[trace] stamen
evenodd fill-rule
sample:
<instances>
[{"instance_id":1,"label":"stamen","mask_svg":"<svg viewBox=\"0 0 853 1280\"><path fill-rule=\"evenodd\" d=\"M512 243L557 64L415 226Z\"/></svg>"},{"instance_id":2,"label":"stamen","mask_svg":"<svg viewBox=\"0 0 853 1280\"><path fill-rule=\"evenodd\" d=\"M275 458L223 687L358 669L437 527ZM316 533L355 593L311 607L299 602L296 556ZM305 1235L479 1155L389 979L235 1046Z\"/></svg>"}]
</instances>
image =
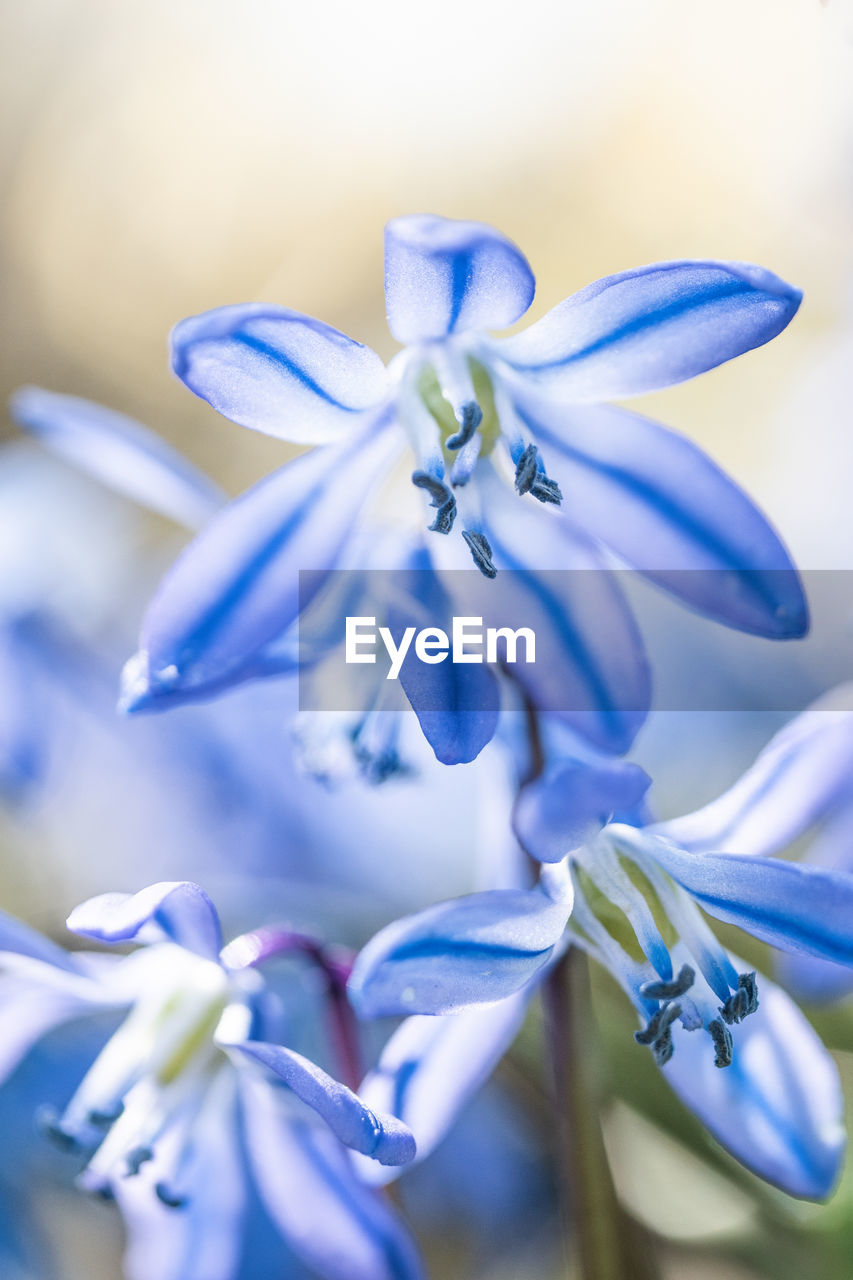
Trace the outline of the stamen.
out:
<instances>
[{"instance_id":1,"label":"stamen","mask_svg":"<svg viewBox=\"0 0 853 1280\"><path fill-rule=\"evenodd\" d=\"M537 446L531 443L524 448L516 463L515 487L520 496L528 492L540 502L561 505L562 495L559 485L548 477L541 465Z\"/></svg>"},{"instance_id":2,"label":"stamen","mask_svg":"<svg viewBox=\"0 0 853 1280\"><path fill-rule=\"evenodd\" d=\"M438 510L434 521L429 527L430 531L447 534L451 531L456 515L456 500L446 484L429 473L424 471L415 471L412 476L412 483L417 487L425 490L430 496L431 500L430 505Z\"/></svg>"},{"instance_id":3,"label":"stamen","mask_svg":"<svg viewBox=\"0 0 853 1280\"><path fill-rule=\"evenodd\" d=\"M87 1118L89 1123L96 1128L108 1128L117 1121L122 1114L124 1109L124 1103L119 1099L114 1106L108 1109L93 1109L88 1112Z\"/></svg>"},{"instance_id":4,"label":"stamen","mask_svg":"<svg viewBox=\"0 0 853 1280\"><path fill-rule=\"evenodd\" d=\"M483 415L482 410L476 400L464 404L456 415L460 423L460 429L446 440L446 447L453 452L460 449L472 439L482 421Z\"/></svg>"},{"instance_id":5,"label":"stamen","mask_svg":"<svg viewBox=\"0 0 853 1280\"><path fill-rule=\"evenodd\" d=\"M674 1052L674 1046L671 1029L667 1026L661 1035L658 1039L651 1047L656 1064L661 1068L668 1063L672 1057Z\"/></svg>"},{"instance_id":6,"label":"stamen","mask_svg":"<svg viewBox=\"0 0 853 1280\"><path fill-rule=\"evenodd\" d=\"M531 495L542 503L558 505L562 504L562 493L558 483L541 473L534 481L530 489Z\"/></svg>"},{"instance_id":7,"label":"stamen","mask_svg":"<svg viewBox=\"0 0 853 1280\"><path fill-rule=\"evenodd\" d=\"M37 1109L35 1120L38 1131L62 1150L74 1154L78 1154L86 1149L86 1145L75 1135L63 1127L56 1109L48 1104Z\"/></svg>"},{"instance_id":8,"label":"stamen","mask_svg":"<svg viewBox=\"0 0 853 1280\"><path fill-rule=\"evenodd\" d=\"M729 997L719 1010L723 1018L729 1025L738 1023L758 1009L758 1003L756 973L752 972L738 975L738 990Z\"/></svg>"},{"instance_id":9,"label":"stamen","mask_svg":"<svg viewBox=\"0 0 853 1280\"><path fill-rule=\"evenodd\" d=\"M715 1051L715 1067L724 1068L730 1066L733 1058L733 1044L731 1034L724 1022L719 1019L715 1019L708 1023L706 1028L712 1039Z\"/></svg>"},{"instance_id":10,"label":"stamen","mask_svg":"<svg viewBox=\"0 0 853 1280\"><path fill-rule=\"evenodd\" d=\"M538 472L538 448L533 444L528 444L516 463L515 482L516 491L521 495L529 492Z\"/></svg>"},{"instance_id":11,"label":"stamen","mask_svg":"<svg viewBox=\"0 0 853 1280\"><path fill-rule=\"evenodd\" d=\"M174 1209L181 1209L187 1204L188 1200L187 1196L179 1193L171 1189L166 1183L161 1181L156 1184L154 1190L158 1198L166 1207Z\"/></svg>"},{"instance_id":12,"label":"stamen","mask_svg":"<svg viewBox=\"0 0 853 1280\"><path fill-rule=\"evenodd\" d=\"M450 482L453 487L462 487L467 484L473 472L481 451L482 443L482 436L476 433L460 450L451 468L450 475Z\"/></svg>"},{"instance_id":13,"label":"stamen","mask_svg":"<svg viewBox=\"0 0 853 1280\"><path fill-rule=\"evenodd\" d=\"M640 988L640 993L643 997L662 1000L667 1000L684 995L695 982L695 972L689 965L684 964L676 977L670 981L651 981L643 984Z\"/></svg>"},{"instance_id":14,"label":"stamen","mask_svg":"<svg viewBox=\"0 0 853 1280\"><path fill-rule=\"evenodd\" d=\"M667 1034L672 1023L681 1014L681 1006L674 1003L668 1003L660 1007L651 1017L645 1029L634 1032L634 1038L637 1043L644 1045L654 1045L662 1035Z\"/></svg>"},{"instance_id":15,"label":"stamen","mask_svg":"<svg viewBox=\"0 0 853 1280\"><path fill-rule=\"evenodd\" d=\"M496 577L497 570L492 560L493 551L490 544L484 533L463 530L462 535L471 552L475 564L486 577L492 579Z\"/></svg>"},{"instance_id":16,"label":"stamen","mask_svg":"<svg viewBox=\"0 0 853 1280\"><path fill-rule=\"evenodd\" d=\"M143 1164L148 1162L153 1159L153 1150L147 1146L139 1146L130 1151L126 1157L126 1176L137 1176Z\"/></svg>"}]
</instances>

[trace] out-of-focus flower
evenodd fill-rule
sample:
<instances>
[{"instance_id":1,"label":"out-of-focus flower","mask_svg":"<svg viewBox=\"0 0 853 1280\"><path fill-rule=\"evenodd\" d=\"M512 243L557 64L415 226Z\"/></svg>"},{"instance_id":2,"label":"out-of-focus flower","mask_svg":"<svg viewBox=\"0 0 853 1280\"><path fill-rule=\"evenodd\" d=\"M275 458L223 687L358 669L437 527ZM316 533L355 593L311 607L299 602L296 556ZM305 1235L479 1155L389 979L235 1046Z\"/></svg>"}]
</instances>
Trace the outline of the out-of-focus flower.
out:
<instances>
[{"instance_id":1,"label":"out-of-focus flower","mask_svg":"<svg viewBox=\"0 0 853 1280\"><path fill-rule=\"evenodd\" d=\"M768 846L778 834L806 828L816 813L811 778L838 755L838 732L849 737L850 717L812 755L770 748L726 797L696 814L655 826L635 827L610 821L613 811L642 802L643 773L625 762L565 762L522 789L515 816L515 829L526 849L545 864L536 890L497 890L442 904L386 927L361 953L350 980L353 998L363 1015L398 1013L452 1015L472 1019L471 1032L484 1049L475 1069L485 1073L512 1036L514 1010L507 1003L532 992L569 942L588 952L614 975L632 1000L644 1024L634 1038L649 1048L669 1081L725 1146L760 1175L801 1197L827 1196L837 1178L844 1147L840 1087L835 1066L806 1021L782 990L742 965L719 944L698 908L786 952L853 968L853 876L843 871L793 863L753 853L720 852L715 843L722 829L760 832ZM430 1091L431 1061L448 1035L419 1021L407 1034L423 1041L408 1072L397 1072L391 1044L385 1052L390 1075L378 1097L401 1090L416 1131L429 1122L419 1108L419 1088ZM788 741L808 739L813 723L789 730ZM782 797L776 784L781 753L787 784ZM842 771L834 763L825 792L838 785ZM468 1034L463 1023L455 1034L460 1045Z\"/></svg>"},{"instance_id":2,"label":"out-of-focus flower","mask_svg":"<svg viewBox=\"0 0 853 1280\"><path fill-rule=\"evenodd\" d=\"M294 947L293 935L265 932L239 937L223 948L218 917L206 894L189 882L164 882L134 895L108 894L82 904L68 919L71 930L103 943L141 942L144 947L125 957L68 953L7 916L2 922L3 1073L6 1078L38 1039L63 1022L103 1010L127 1010L125 1019L103 1047L62 1113L42 1111L41 1128L83 1164L77 1180L83 1188L119 1201L129 1229L128 1275L228 1280L237 1273L243 1246L242 1224L250 1178L269 1215L296 1253L329 1280L415 1277L421 1271L406 1232L355 1176L346 1148L389 1164L411 1161L416 1146L405 1124L369 1109L354 1092L275 1037L278 1005L255 966Z\"/></svg>"},{"instance_id":3,"label":"out-of-focus flower","mask_svg":"<svg viewBox=\"0 0 853 1280\"><path fill-rule=\"evenodd\" d=\"M375 353L321 322L280 307L257 303L224 307L181 322L173 333L173 366L186 385L234 421L288 440L322 446L280 469L217 515L167 574L143 622L139 651L127 670L126 706L133 711L213 693L231 683L277 670L277 641L309 601L296 570L314 569L312 591L320 591L323 572L350 565L349 547L361 513L390 467L407 449L414 457L413 482L432 504L436 536L460 529L464 540L439 536L431 541L431 557L445 567L473 561L488 578L500 568L524 570L525 607L539 611L577 649L572 601L561 601L536 571L545 568L602 568L609 551L708 616L748 632L779 638L803 635L807 625L805 602L789 557L775 533L743 493L692 444L647 420L600 402L678 383L772 339L787 325L799 306L800 293L759 266L698 260L658 264L606 278L564 301L522 334L497 341L484 330L513 324L531 304L535 282L526 260L509 240L486 225L416 215L392 220L386 231L386 295L391 331L406 347L385 369ZM629 671L635 696L646 674L628 619L615 664ZM637 722L614 729L608 747L625 750Z\"/></svg>"}]
</instances>

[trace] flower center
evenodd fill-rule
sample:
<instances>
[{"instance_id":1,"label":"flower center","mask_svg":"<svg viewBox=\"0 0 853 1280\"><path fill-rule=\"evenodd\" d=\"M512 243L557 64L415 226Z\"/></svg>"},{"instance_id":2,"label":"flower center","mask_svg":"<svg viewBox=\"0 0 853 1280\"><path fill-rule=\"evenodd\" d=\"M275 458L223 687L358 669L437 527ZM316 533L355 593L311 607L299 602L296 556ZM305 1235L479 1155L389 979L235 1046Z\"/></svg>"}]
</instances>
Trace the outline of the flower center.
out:
<instances>
[{"instance_id":1,"label":"flower center","mask_svg":"<svg viewBox=\"0 0 853 1280\"><path fill-rule=\"evenodd\" d=\"M678 1020L686 1031L704 1029L712 1041L715 1065L722 1069L733 1061L733 1040L729 1028L759 1008L755 972L738 973L691 898L644 852L638 834L629 828L614 828L571 855L571 870L575 891L574 906L569 928L577 942L615 975L647 1023L634 1039L651 1050L659 1066L665 1065L674 1054L673 1027ZM620 840L618 831L630 832L630 839Z\"/></svg>"},{"instance_id":2,"label":"flower center","mask_svg":"<svg viewBox=\"0 0 853 1280\"><path fill-rule=\"evenodd\" d=\"M477 566L490 579L497 574L478 493L462 494L475 475L478 462L491 460L499 440L504 438L514 470L514 487L519 497L528 494L544 504L560 505L563 498L558 484L548 477L537 446L524 438L522 426L505 395L498 404L494 383L486 367L459 345L449 341L426 347L419 358L411 360L403 376L398 404L400 419L409 435L419 465L411 476L415 486L426 492L436 513L429 530L449 535L461 513L462 535Z\"/></svg>"},{"instance_id":3,"label":"flower center","mask_svg":"<svg viewBox=\"0 0 853 1280\"><path fill-rule=\"evenodd\" d=\"M180 1189L181 1171L199 1125L204 1123L219 1092L216 1081L228 1072L228 1059L215 1042L215 1032L225 1014L251 1019L251 999L263 980L253 972L235 974L174 944L161 944L135 953L122 962L126 977L138 995L128 1015L95 1060L61 1117L43 1111L40 1122L47 1135L87 1159L80 1181L87 1189L109 1197L115 1179L134 1176L155 1156L155 1147L165 1137L171 1154L167 1175L159 1177L155 1189L162 1202L176 1208L186 1198Z\"/></svg>"}]
</instances>

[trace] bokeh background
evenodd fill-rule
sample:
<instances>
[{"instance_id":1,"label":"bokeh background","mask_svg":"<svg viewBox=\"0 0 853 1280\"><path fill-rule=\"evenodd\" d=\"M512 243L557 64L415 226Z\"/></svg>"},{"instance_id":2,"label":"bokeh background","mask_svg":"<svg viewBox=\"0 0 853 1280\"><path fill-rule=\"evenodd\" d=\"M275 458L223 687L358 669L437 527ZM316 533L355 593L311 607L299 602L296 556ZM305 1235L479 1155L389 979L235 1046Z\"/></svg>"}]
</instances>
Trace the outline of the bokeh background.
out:
<instances>
[{"instance_id":1,"label":"bokeh background","mask_svg":"<svg viewBox=\"0 0 853 1280\"><path fill-rule=\"evenodd\" d=\"M780 340L697 381L642 400L643 411L687 432L753 493L806 569L853 568L853 3L815 0L432 0L428 7L392 0L293 5L285 0L37 0L27 3L0 6L0 183L0 393L29 381L104 402L153 426L235 494L287 457L287 447L234 427L184 390L168 373L165 335L179 318L222 303L262 299L314 314L391 356L382 296L382 224L394 214L424 210L494 222L526 250L539 282L533 317L597 276L653 260L694 256L757 260L806 290L802 313ZM620 1082L607 1127L618 1183L633 1214L662 1241L663 1266L673 1277L848 1276L853 1208L844 1188L826 1210L792 1205L738 1177L679 1116L673 1121L651 1080ZM0 431L10 441L0 479L0 591L46 597L77 636L118 656L159 570L181 543L174 528L135 512L19 441L5 420ZM147 840L168 866L175 823L193 823L155 773L144 791L110 736L100 729L87 777L72 776L48 811L3 819L2 904L55 932L80 895L139 880ZM534 1053L535 1026L501 1081L519 1124L489 1112L482 1124L505 1125L507 1177L449 1226L440 1195L421 1194L439 1276L537 1277L559 1271L548 1203L537 1216L520 1187L535 1185L536 1144L547 1128L538 1094L518 1082ZM663 719L638 746L663 783L664 808L701 800L732 779L775 723L747 715ZM36 1231L50 1237L60 1280L118 1276L119 1235L113 1220L50 1187L40 1192ZM411 847L405 889L384 882L387 913L465 888L457 848L444 841L445 858ZM509 1261L475 1257L465 1232L492 1230L503 1202L519 1207ZM335 890L337 919L350 914L363 864L341 886L334 863L316 865ZM129 749L164 763L171 731L142 729ZM844 1010L819 1017L842 1050L853 1043ZM253 837L258 877L269 872L269 850ZM247 834L235 819L231 846L245 857Z\"/></svg>"}]
</instances>

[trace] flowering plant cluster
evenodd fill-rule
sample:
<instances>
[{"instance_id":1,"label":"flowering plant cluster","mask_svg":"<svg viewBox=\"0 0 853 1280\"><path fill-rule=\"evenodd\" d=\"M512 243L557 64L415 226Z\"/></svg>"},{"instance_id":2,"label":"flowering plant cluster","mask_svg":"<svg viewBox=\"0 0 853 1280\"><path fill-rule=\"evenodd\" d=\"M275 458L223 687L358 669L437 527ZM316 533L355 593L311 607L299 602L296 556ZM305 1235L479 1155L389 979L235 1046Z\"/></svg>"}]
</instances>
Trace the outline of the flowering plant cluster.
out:
<instances>
[{"instance_id":1,"label":"flowering plant cluster","mask_svg":"<svg viewBox=\"0 0 853 1280\"><path fill-rule=\"evenodd\" d=\"M334 1280L405 1280L426 1274L418 1246L381 1187L455 1137L476 1091L515 1042L531 1001L546 994L560 1117L565 1033L593 1035L566 997L566 974L588 957L617 981L638 1017L624 1053L649 1055L672 1090L737 1162L794 1198L825 1199L839 1180L845 1145L839 1070L790 993L831 1001L853 990L853 869L845 861L853 812L853 715L836 694L789 722L720 798L681 818L658 820L650 776L625 757L652 708L654 664L613 568L628 567L702 617L769 642L800 639L810 625L802 582L779 536L744 492L685 437L613 403L692 378L777 337L797 313L800 292L754 264L697 260L660 263L610 276L574 294L527 328L500 338L532 305L535 277L517 246L489 225L421 215L394 219L386 228L385 291L390 330L403 348L389 363L330 325L276 305L233 304L181 321L172 332L172 366L180 381L233 422L309 448L234 501L152 433L112 410L30 386L13 397L12 418L56 453L109 487L194 532L146 607L136 653L124 664L119 710L134 721L120 769L144 792L153 840L142 867L115 850L114 877L132 892L101 892L70 913L67 929L101 949L67 950L10 916L0 919L1 1078L12 1091L64 1028L84 1027L83 1073L57 1069L51 1095L31 1100L41 1136L59 1147L79 1189L116 1203L125 1223L127 1280L226 1280L280 1273ZM0 787L19 809L56 791L59 726L86 718L114 742L105 665L32 590L0 601ZM511 612L547 641L547 662L399 660L400 702L378 668L368 671L358 712L295 711L297 676L322 686L344 615L378 624L386 638L473 610L499 633ZM311 883L313 931L296 926L299 905L269 901L275 880ZM197 881L223 880L228 914L251 925L224 946L217 912ZM348 921L336 893L401 904ZM457 864L456 897L428 879L442 855ZM393 880L404 853L414 878L410 900ZM99 781L101 755L82 747L83 772ZM782 952L775 980L761 971L772 959L755 941ZM399 1018L381 1041L368 1024ZM404 503L388 503L389 487L402 480Z\"/></svg>"}]
</instances>

